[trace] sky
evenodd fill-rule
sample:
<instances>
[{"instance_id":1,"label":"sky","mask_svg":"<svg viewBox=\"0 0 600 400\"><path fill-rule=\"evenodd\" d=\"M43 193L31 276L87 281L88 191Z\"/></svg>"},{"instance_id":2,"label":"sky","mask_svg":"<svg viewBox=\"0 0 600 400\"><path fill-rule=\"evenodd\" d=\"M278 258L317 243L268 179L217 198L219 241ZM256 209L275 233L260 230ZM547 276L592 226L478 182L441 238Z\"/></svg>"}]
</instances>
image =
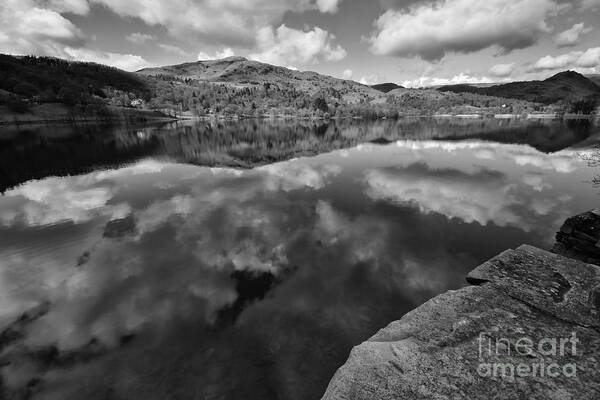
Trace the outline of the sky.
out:
<instances>
[{"instance_id":1,"label":"sky","mask_svg":"<svg viewBox=\"0 0 600 400\"><path fill-rule=\"evenodd\" d=\"M481 83L544 78L567 69L585 73L600 73L600 0L242 0L1 0L0 5L0 52L11 54L34 54L101 63L132 71L151 66L171 65L191 61L221 58L235 55L286 67L312 71L369 84L392 82L412 87L459 83Z\"/></svg>"}]
</instances>

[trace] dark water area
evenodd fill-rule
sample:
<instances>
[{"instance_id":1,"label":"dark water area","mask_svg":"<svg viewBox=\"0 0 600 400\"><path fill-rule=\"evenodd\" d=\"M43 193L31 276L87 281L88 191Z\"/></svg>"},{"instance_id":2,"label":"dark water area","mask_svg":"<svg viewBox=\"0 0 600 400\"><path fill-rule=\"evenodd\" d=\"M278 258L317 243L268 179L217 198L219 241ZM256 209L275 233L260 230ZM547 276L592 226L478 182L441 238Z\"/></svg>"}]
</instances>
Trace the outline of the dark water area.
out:
<instances>
[{"instance_id":1,"label":"dark water area","mask_svg":"<svg viewBox=\"0 0 600 400\"><path fill-rule=\"evenodd\" d=\"M555 231L567 217L598 206L598 189L588 182L599 172L581 159L597 142L600 132L594 124L545 121L417 119L368 123L360 121L286 123L282 122L196 123L141 127L44 127L0 132L0 168L3 193L0 197L0 399L320 399L336 369L344 363L352 347L437 294L465 285L464 274L499 252L527 243L546 249L552 245Z\"/></svg>"},{"instance_id":2,"label":"dark water area","mask_svg":"<svg viewBox=\"0 0 600 400\"><path fill-rule=\"evenodd\" d=\"M384 144L401 139L424 140L455 140L478 139L503 143L527 144L543 152L554 152L576 144L589 145L597 141L595 126L586 121L571 121L564 123L548 120L483 119L479 120L444 118L408 118L397 120L370 121L354 120L320 121L247 120L238 122L226 121L196 121L161 124L149 126L47 125L0 126L0 192L28 180L57 175L75 175L103 168L115 168L148 157L196 165L250 168L300 156L310 156L367 142Z\"/></svg>"}]
</instances>

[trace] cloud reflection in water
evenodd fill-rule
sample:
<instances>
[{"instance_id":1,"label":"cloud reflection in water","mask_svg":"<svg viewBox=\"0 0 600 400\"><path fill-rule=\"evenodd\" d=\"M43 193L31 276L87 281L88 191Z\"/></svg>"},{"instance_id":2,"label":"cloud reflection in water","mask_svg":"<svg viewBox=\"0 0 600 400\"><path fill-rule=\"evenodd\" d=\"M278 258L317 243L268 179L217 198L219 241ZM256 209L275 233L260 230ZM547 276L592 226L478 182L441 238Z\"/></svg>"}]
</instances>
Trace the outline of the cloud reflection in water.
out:
<instances>
[{"instance_id":1,"label":"cloud reflection in water","mask_svg":"<svg viewBox=\"0 0 600 400\"><path fill-rule=\"evenodd\" d=\"M146 161L124 168L78 176L31 181L6 192L0 203L0 319L3 328L37 305L49 302L48 312L23 325L11 325L19 334L5 342L0 361L3 383L8 393L30 391L33 398L105 397L146 398L221 396L228 398L319 398L335 369L346 359L349 348L433 295L462 285L465 272L505 248L526 242L546 245L563 218L592 204L591 188L579 183L588 171L569 151L546 155L526 146L500 145L484 142L400 142L388 147L369 146L243 171L205 168ZM575 181L579 191L570 190Z\"/></svg>"}]
</instances>

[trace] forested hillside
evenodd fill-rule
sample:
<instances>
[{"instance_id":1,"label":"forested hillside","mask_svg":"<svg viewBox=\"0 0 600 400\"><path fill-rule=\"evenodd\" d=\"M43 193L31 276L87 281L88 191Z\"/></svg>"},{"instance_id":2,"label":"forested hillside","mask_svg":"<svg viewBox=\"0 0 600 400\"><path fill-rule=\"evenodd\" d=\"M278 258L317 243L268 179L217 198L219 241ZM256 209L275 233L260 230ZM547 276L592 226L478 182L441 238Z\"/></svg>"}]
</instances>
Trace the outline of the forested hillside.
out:
<instances>
[{"instance_id":1,"label":"forested hillside","mask_svg":"<svg viewBox=\"0 0 600 400\"><path fill-rule=\"evenodd\" d=\"M438 89L443 92L449 92L462 93L466 92L498 97L518 99L528 101L546 104L550 104L559 102L570 103L581 101L593 101L600 98L600 88L592 81L579 73L571 71L566 71L555 75L543 81L536 81L514 82L505 84L486 87L477 87L470 85L462 85L444 86Z\"/></svg>"},{"instance_id":2,"label":"forested hillside","mask_svg":"<svg viewBox=\"0 0 600 400\"><path fill-rule=\"evenodd\" d=\"M469 90L445 90L396 88L386 93L381 92L396 86L387 85L379 90L353 81L338 79L313 72L298 71L235 57L219 60L197 62L165 67L145 69L133 74L97 64L75 62L43 57L19 57L0 55L0 72L4 78L0 81L0 122L18 121L17 114L31 115L39 120L55 119L52 110L63 116L71 116L75 119L113 118L117 115L140 119L158 116L207 116L220 118L281 117L323 118L335 117L392 118L404 115L525 113L535 111L553 111L556 107L525 100L503 98ZM142 114L157 110L158 114Z\"/></svg>"},{"instance_id":3,"label":"forested hillside","mask_svg":"<svg viewBox=\"0 0 600 400\"><path fill-rule=\"evenodd\" d=\"M150 105L153 109L167 105L182 112L190 112L197 115L217 114L254 116L267 115L283 115L307 117L342 116L392 116L398 113L383 102L379 105L371 105L373 101L384 97L383 93L353 81L338 79L313 72L303 72L253 61L240 57L232 57L220 60L205 61L141 70L138 74L148 78L147 83L152 89L155 96Z\"/></svg>"},{"instance_id":4,"label":"forested hillside","mask_svg":"<svg viewBox=\"0 0 600 400\"><path fill-rule=\"evenodd\" d=\"M150 98L151 93L145 83L134 74L122 71L114 68L92 63L71 62L55 58L26 56L20 57L0 55L0 88L3 94L3 100L15 111L26 111L28 105L34 102L41 103L48 103L59 102L88 113L106 113L105 105L109 102L111 93L108 88L139 97Z\"/></svg>"}]
</instances>

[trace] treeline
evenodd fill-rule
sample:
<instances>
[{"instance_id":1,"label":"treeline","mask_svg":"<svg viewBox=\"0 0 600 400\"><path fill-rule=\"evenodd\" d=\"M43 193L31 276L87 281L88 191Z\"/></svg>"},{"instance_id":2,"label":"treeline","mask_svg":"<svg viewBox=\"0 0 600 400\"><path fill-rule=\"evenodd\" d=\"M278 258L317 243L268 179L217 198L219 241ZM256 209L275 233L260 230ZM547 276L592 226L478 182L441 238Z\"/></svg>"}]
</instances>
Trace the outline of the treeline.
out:
<instances>
[{"instance_id":1,"label":"treeline","mask_svg":"<svg viewBox=\"0 0 600 400\"><path fill-rule=\"evenodd\" d=\"M303 80L296 76L273 76L273 82L257 81L233 76L231 82L213 82L167 75L143 76L92 63L71 62L49 57L19 57L0 55L0 102L4 102L12 112L23 113L36 104L58 102L66 105L73 114L110 118L109 106L126 107L155 110L174 116L215 116L226 119L264 117L335 118L359 117L367 119L394 118L404 115L420 115L474 113L486 114L505 113L518 114L537 111L551 111L565 106L559 105L548 106L521 100L493 97L477 93L442 91L430 89L398 89L387 95L370 93L357 84L316 75ZM583 113L596 105L583 102L571 105L573 112ZM245 69L240 76L248 76L249 72Z\"/></svg>"},{"instance_id":2,"label":"treeline","mask_svg":"<svg viewBox=\"0 0 600 400\"><path fill-rule=\"evenodd\" d=\"M370 104L370 98L360 95L356 102L349 103L344 98L349 92L332 88L324 88L312 94L297 89L294 85L265 83L257 84L215 83L190 79L184 79L166 75L160 75L146 78L146 84L152 89L153 97L147 104L149 108L166 112L187 113L197 116L218 115L228 117L290 116L312 118L335 117L360 117L373 118L398 116L398 111L390 104Z\"/></svg>"},{"instance_id":3,"label":"treeline","mask_svg":"<svg viewBox=\"0 0 600 400\"><path fill-rule=\"evenodd\" d=\"M114 68L92 63L71 62L55 58L27 56L19 57L4 55L0 55L0 87L5 93L0 98L15 112L25 112L29 106L35 103L46 103L59 102L85 113L99 113L106 112L106 106L108 99L105 87L112 87L139 97L150 98L152 94L142 81L135 75Z\"/></svg>"},{"instance_id":4,"label":"treeline","mask_svg":"<svg viewBox=\"0 0 600 400\"><path fill-rule=\"evenodd\" d=\"M432 89L422 89L418 90L407 90L402 92L397 95L388 97L388 102L393 104L398 108L409 114L413 113L432 114L467 114L476 112L487 114L514 114L518 115L529 112L542 111L548 109L544 105L521 100L501 98L465 92L464 93L442 92Z\"/></svg>"}]
</instances>

